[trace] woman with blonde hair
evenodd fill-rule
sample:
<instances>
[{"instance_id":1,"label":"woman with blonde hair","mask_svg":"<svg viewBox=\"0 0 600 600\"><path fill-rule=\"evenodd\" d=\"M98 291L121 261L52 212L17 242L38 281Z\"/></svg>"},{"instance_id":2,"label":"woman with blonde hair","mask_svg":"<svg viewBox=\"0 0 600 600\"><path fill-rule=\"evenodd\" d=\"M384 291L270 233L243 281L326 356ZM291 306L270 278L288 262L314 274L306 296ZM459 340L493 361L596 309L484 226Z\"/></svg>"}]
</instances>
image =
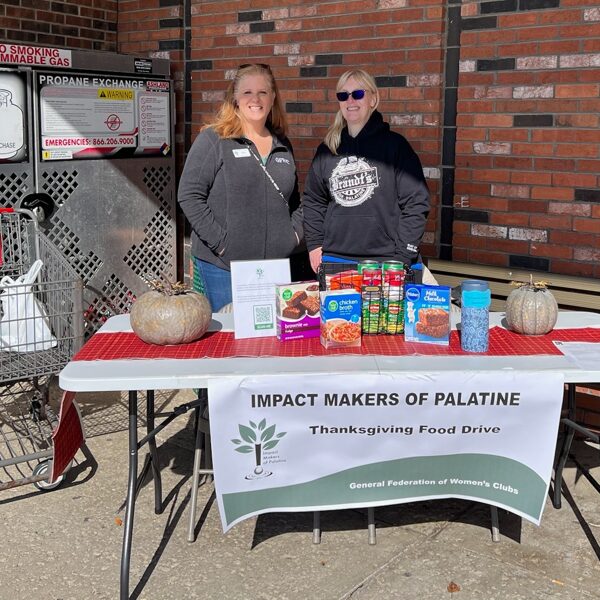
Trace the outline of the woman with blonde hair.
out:
<instances>
[{"instance_id":1,"label":"woman with blonde hair","mask_svg":"<svg viewBox=\"0 0 600 600\"><path fill-rule=\"evenodd\" d=\"M364 70L352 69L342 74L337 83L336 92L339 108L334 120L313 159L303 194L304 229L312 269L316 271L324 256L329 260L356 261L365 259L382 260L398 260L410 266L419 259L418 247L424 232L430 204L430 197L419 158L403 136L391 130L378 110L379 94L374 78Z\"/></svg>"},{"instance_id":2,"label":"woman with blonde hair","mask_svg":"<svg viewBox=\"0 0 600 600\"><path fill-rule=\"evenodd\" d=\"M195 287L206 294L215 312L231 301L230 261L281 258L289 257L299 245L303 238L296 170L291 144L286 136L286 119L276 82L269 66L264 64L247 64L239 67L229 85L215 121L203 127L189 151L179 184L178 201L191 226L192 250L196 279Z\"/></svg>"}]
</instances>

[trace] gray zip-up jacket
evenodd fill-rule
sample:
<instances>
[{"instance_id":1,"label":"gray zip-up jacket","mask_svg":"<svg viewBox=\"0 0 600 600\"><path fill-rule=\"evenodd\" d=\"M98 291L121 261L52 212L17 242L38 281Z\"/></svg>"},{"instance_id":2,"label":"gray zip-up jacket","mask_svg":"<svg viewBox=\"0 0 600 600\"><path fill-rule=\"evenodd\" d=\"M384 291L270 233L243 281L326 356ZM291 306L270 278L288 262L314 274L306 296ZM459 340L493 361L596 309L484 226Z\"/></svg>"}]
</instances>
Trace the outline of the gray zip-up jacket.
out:
<instances>
[{"instance_id":1,"label":"gray zip-up jacket","mask_svg":"<svg viewBox=\"0 0 600 600\"><path fill-rule=\"evenodd\" d=\"M273 134L273 147L264 166L280 190L280 194L261 166L259 153L253 143L246 138L222 139L210 127L198 135L188 154L179 184L178 201L192 228L192 255L221 268L229 269L231 260L251 260L289 257L303 238L302 221L296 171L291 145L286 138L280 139Z\"/></svg>"}]
</instances>

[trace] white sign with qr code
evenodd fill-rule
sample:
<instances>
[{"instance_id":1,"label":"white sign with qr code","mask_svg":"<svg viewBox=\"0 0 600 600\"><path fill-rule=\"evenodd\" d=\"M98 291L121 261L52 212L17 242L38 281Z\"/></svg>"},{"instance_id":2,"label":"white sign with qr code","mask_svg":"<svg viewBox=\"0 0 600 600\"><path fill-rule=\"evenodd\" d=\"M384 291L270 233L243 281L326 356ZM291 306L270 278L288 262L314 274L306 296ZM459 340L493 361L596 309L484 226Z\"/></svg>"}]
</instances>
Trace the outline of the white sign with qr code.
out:
<instances>
[{"instance_id":1,"label":"white sign with qr code","mask_svg":"<svg viewBox=\"0 0 600 600\"><path fill-rule=\"evenodd\" d=\"M231 261L231 272L234 327L234 335L235 339L272 336L276 335L275 310L276 295L275 290L276 285L291 282L289 258L272 260L236 261Z\"/></svg>"}]
</instances>

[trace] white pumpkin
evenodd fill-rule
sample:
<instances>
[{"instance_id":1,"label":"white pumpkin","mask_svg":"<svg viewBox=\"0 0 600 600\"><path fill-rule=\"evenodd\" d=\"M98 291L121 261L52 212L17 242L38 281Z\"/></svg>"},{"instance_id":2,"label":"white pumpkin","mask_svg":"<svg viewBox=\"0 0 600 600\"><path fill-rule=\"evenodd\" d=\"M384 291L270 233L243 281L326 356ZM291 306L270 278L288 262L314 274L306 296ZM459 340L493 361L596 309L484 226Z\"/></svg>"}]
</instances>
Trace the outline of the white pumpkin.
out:
<instances>
[{"instance_id":1,"label":"white pumpkin","mask_svg":"<svg viewBox=\"0 0 600 600\"><path fill-rule=\"evenodd\" d=\"M544 335L553 329L558 317L558 307L555 297L545 286L544 282L532 282L521 285L509 294L506 304L506 317L509 329L518 333L529 335Z\"/></svg>"}]
</instances>

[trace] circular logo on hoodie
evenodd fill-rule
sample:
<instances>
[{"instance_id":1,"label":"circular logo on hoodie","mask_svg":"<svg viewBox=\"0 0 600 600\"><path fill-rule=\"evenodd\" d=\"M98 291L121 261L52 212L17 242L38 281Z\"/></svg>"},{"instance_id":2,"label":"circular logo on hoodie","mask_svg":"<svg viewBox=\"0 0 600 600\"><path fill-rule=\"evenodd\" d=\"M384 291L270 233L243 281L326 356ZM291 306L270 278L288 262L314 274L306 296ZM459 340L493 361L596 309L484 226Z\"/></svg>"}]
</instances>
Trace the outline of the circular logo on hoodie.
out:
<instances>
[{"instance_id":1,"label":"circular logo on hoodie","mask_svg":"<svg viewBox=\"0 0 600 600\"><path fill-rule=\"evenodd\" d=\"M329 180L331 194L337 203L347 207L360 205L371 197L378 186L378 175L376 167L371 167L365 159L354 156L351 156L342 158L334 169Z\"/></svg>"}]
</instances>

